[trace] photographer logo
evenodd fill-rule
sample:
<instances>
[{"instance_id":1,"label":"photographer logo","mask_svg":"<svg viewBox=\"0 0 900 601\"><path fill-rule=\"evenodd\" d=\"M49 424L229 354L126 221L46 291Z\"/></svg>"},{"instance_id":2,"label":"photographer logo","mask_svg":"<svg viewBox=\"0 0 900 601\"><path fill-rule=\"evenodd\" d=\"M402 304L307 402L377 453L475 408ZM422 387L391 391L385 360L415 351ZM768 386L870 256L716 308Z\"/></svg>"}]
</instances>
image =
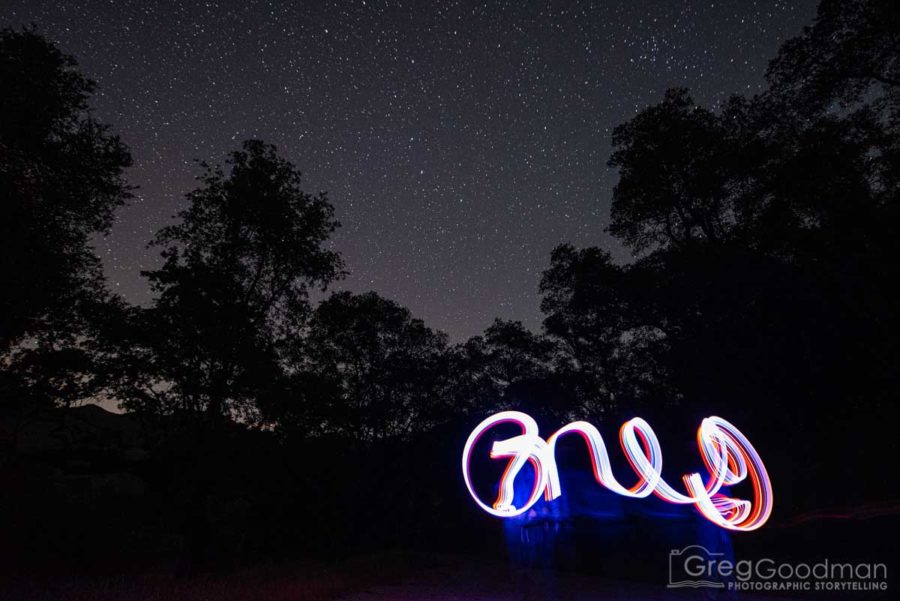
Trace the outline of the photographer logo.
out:
<instances>
[{"instance_id":1,"label":"photographer logo","mask_svg":"<svg viewBox=\"0 0 900 601\"><path fill-rule=\"evenodd\" d=\"M747 559L735 560L724 553L711 551L700 545L691 545L682 549L670 550L668 558L668 588L710 588L734 591L812 591L871 592L888 590L887 567L885 563L843 562L827 559L810 562L778 561L771 558Z\"/></svg>"}]
</instances>

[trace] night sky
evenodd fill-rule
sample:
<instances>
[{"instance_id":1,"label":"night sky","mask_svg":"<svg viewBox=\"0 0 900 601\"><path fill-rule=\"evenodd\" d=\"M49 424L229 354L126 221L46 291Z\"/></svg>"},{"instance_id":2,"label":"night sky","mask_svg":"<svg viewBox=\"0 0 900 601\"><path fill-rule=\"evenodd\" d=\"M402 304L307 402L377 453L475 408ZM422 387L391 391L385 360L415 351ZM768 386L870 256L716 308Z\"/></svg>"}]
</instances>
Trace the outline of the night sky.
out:
<instances>
[{"instance_id":1,"label":"night sky","mask_svg":"<svg viewBox=\"0 0 900 601\"><path fill-rule=\"evenodd\" d=\"M111 237L97 241L112 287L134 302L146 302L150 295L138 270L156 265L158 253L145 244L184 205L183 194L195 186L196 158L218 163L245 138L257 137L273 143L303 171L306 191L327 190L343 226L333 240L352 273L341 286L357 291L372 289L403 304L456 341L480 332L496 317L522 320L534 330L540 327L538 283L553 247L561 242L607 247L623 262L630 256L604 232L616 172L606 167L612 128L660 99L667 86L687 86L699 102L712 106L732 93L760 91L765 67L782 41L797 34L814 16L816 2L639 2L632 0L593 2L281 2L244 0L213 2L0 0L0 25L18 27L29 22L79 60L84 72L100 84L92 103L99 118L111 124L131 148L135 161L129 180L140 188L133 203L121 211Z\"/></svg>"}]
</instances>

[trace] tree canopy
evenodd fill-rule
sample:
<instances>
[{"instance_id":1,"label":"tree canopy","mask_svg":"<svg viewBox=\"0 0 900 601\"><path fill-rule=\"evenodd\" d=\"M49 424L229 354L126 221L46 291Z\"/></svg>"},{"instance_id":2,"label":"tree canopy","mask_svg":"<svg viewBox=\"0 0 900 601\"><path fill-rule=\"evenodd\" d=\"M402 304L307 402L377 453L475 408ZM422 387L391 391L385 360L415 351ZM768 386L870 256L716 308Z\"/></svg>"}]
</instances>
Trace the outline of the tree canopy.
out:
<instances>
[{"instance_id":1,"label":"tree canopy","mask_svg":"<svg viewBox=\"0 0 900 601\"><path fill-rule=\"evenodd\" d=\"M164 265L145 274L157 296L151 308L131 310L121 341L126 366L118 392L128 406L165 414L175 411L198 415L255 419L260 398L279 390L311 310L309 294L312 289L322 289L342 274L342 262L338 254L325 246L330 235L339 225L325 194L311 195L300 190L301 174L270 145L252 139L230 154L226 168L205 166L200 187L187 195L188 207L179 213L178 222L161 230L151 244L161 249Z\"/></svg>"},{"instance_id":2,"label":"tree canopy","mask_svg":"<svg viewBox=\"0 0 900 601\"><path fill-rule=\"evenodd\" d=\"M0 32L0 115L0 229L0 287L5 291L0 298L0 350L5 350L25 336L45 329L51 323L74 318L72 309L99 296L102 289L102 270L91 244L92 235L109 231L115 211L131 196L123 175L131 160L127 148L90 111L88 102L95 85L78 71L75 59L63 53L32 30L17 31L6 29Z\"/></svg>"}]
</instances>

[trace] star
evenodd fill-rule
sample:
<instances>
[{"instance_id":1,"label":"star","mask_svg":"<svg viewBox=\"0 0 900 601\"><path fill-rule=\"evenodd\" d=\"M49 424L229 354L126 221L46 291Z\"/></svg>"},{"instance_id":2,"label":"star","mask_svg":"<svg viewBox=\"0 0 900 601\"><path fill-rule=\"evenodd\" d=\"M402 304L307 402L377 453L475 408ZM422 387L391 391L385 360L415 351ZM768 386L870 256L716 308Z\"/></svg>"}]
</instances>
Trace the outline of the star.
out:
<instances>
[{"instance_id":1,"label":"star","mask_svg":"<svg viewBox=\"0 0 900 601\"><path fill-rule=\"evenodd\" d=\"M97 242L110 281L132 302L147 303L150 293L139 271L157 266L160 256L145 244L183 206L199 172L195 159L218 163L245 138L258 137L274 144L302 170L307 191L327 190L342 225L332 243L343 255L352 274L338 286L358 292L374 288L459 341L482 331L496 317L521 320L534 331L541 327L538 285L552 248L561 243L603 246L622 262L631 258L605 231L616 172L606 167L612 128L659 99L667 87L686 86L700 104L715 108L731 94L761 91L766 64L784 40L799 33L815 14L815 1L783 3L736 2L646 5L625 0L563 4L451 2L436 4L345 2L308 3L234 0L202 3L92 2L85 0L7 0L2 22L15 28L32 22L64 51L77 57L84 72L99 83L92 103L99 118L110 123L132 150L136 162L128 177L139 188L131 206L121 209L111 237Z\"/></svg>"}]
</instances>

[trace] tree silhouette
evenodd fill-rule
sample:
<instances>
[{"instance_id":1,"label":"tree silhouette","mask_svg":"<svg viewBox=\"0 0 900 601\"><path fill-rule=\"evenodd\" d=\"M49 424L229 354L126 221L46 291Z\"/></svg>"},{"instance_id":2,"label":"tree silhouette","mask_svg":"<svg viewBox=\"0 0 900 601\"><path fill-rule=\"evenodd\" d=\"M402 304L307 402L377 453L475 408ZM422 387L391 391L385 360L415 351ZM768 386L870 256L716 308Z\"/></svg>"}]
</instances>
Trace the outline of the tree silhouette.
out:
<instances>
[{"instance_id":1,"label":"tree silhouette","mask_svg":"<svg viewBox=\"0 0 900 601\"><path fill-rule=\"evenodd\" d=\"M105 289L101 264L91 244L93 235L109 232L115 210L131 196L122 172L132 162L126 146L90 113L88 102L95 85L77 70L77 62L30 28L20 31L0 30L0 239L0 409L13 415L16 433L24 422L54 406L66 405L89 396L101 386L92 342L95 337L95 322L115 300Z\"/></svg>"},{"instance_id":2,"label":"tree silhouette","mask_svg":"<svg viewBox=\"0 0 900 601\"><path fill-rule=\"evenodd\" d=\"M575 393L576 385L568 377L565 354L560 347L559 340L545 335L539 335L527 330L521 322L496 319L481 336L476 336L454 348L452 353L453 369L453 405L457 413L481 416L492 411L514 409L526 411L551 423L560 423L573 414L588 415L587 407L578 407Z\"/></svg>"},{"instance_id":3,"label":"tree silhouette","mask_svg":"<svg viewBox=\"0 0 900 601\"><path fill-rule=\"evenodd\" d=\"M15 31L7 28L0 33L0 152L0 287L5 291L0 300L0 352L51 323L73 319L73 312L81 303L96 300L103 288L101 266L90 244L91 235L109 231L115 209L130 197L122 172L131 162L125 146L90 114L87 101L96 86L77 71L76 59L64 54L33 30Z\"/></svg>"},{"instance_id":4,"label":"tree silhouette","mask_svg":"<svg viewBox=\"0 0 900 601\"><path fill-rule=\"evenodd\" d=\"M890 2L822 2L815 25L784 45L768 71L770 88L754 98L732 97L715 112L696 106L684 89L669 90L661 101L615 129L610 165L619 169L620 179L613 193L610 231L639 257L634 263L618 267L602 249L557 248L542 282L546 332L565 341L574 364L593 376L588 386L601 396L627 403L661 389L699 414L722 410L753 427L792 430L798 445L819 449L824 459L805 473L823 475L835 446L823 445L824 439L845 436L847 424L869 423L874 415L895 415L896 405L890 399L900 385L893 366L899 361L900 301L892 282L900 277L896 228L900 225L897 60L898 9ZM863 447L873 454L887 452L882 420ZM849 478L848 459L832 457ZM806 492L796 481L795 500Z\"/></svg>"},{"instance_id":5,"label":"tree silhouette","mask_svg":"<svg viewBox=\"0 0 900 601\"><path fill-rule=\"evenodd\" d=\"M683 245L699 239L715 242L723 237L730 217L727 204L729 167L733 154L727 132L713 113L696 106L683 88L668 91L662 103L643 111L633 119L617 127L613 133L614 152L607 164L619 168L620 178L614 190L609 231L638 252L662 245Z\"/></svg>"},{"instance_id":6,"label":"tree silhouette","mask_svg":"<svg viewBox=\"0 0 900 601\"><path fill-rule=\"evenodd\" d=\"M598 248L576 249L570 245L560 245L551 254L551 267L544 272L540 286L543 297L541 304L546 334L561 342L567 361L559 362L557 369L561 377L575 387L585 414L616 408L633 411L635 407L652 398L677 398L676 392L668 385L666 323L653 301L655 283L640 270L616 265L609 253Z\"/></svg>"},{"instance_id":7,"label":"tree silhouette","mask_svg":"<svg viewBox=\"0 0 900 601\"><path fill-rule=\"evenodd\" d=\"M300 385L296 403L311 396L321 399L321 390L331 391L331 397L324 400L317 413L311 403L305 404L314 411L306 418L311 432L333 433L357 442L368 443L376 440L404 438L412 432L425 430L443 418L447 379L446 335L431 330L421 320L413 318L408 310L372 292L358 295L341 291L320 302L310 321L302 367L297 369ZM305 410L288 402L281 419L296 420L296 412Z\"/></svg>"},{"instance_id":8,"label":"tree silhouette","mask_svg":"<svg viewBox=\"0 0 900 601\"><path fill-rule=\"evenodd\" d=\"M210 557L212 537L222 533L211 508L246 489L233 468L242 453L257 449L240 435L261 422L264 409L291 392L290 369L303 349L303 332L312 309L309 298L311 289L323 289L342 274L342 260L325 245L338 224L325 194L311 195L300 190L301 174L270 145L251 139L229 155L226 168L205 166L200 187L187 195L188 207L179 213L177 222L160 230L151 245L161 249L163 266L145 273L156 296L151 307L117 307L106 323L107 361L112 367L109 389L125 408L137 413L148 428L155 459L167 467L167 475L157 480L175 510L181 542L177 572L188 577L205 568Z\"/></svg>"},{"instance_id":9,"label":"tree silhouette","mask_svg":"<svg viewBox=\"0 0 900 601\"><path fill-rule=\"evenodd\" d=\"M897 115L900 87L900 66L897 61L897 33L900 28L900 8L890 0L825 0L819 3L817 16L813 25L804 28L803 34L786 42L770 65L767 76L773 93L791 100L783 108L802 114L821 113L838 104L846 107L861 103L887 103L894 119Z\"/></svg>"},{"instance_id":10,"label":"tree silhouette","mask_svg":"<svg viewBox=\"0 0 900 601\"><path fill-rule=\"evenodd\" d=\"M323 288L341 274L341 257L323 246L338 224L325 194L309 195L300 189L300 175L293 165L278 155L275 147L252 139L230 155L227 170L205 166L201 187L188 194L189 207L179 214L180 222L160 230L152 245L162 248L163 266L145 273L158 297L149 309L131 309L129 328L122 337L124 370L116 390L128 408L160 414L180 413L195 417L257 419L259 400L282 389L285 365L297 351L302 329L310 313L309 292L314 287Z\"/></svg>"},{"instance_id":11,"label":"tree silhouette","mask_svg":"<svg viewBox=\"0 0 900 601\"><path fill-rule=\"evenodd\" d=\"M473 533L471 517L461 510L458 454L471 422L504 408L528 411L545 430L574 419L617 421L637 415L650 418L667 450L676 430L716 412L741 425L762 453L779 491L779 512L819 504L824 488L835 505L897 495L878 458L893 455L900 382L900 302L894 281L900 280L900 81L898 8L891 1L824 1L814 24L783 46L768 70L768 89L753 97L733 96L715 110L698 106L685 89L675 89L615 130L609 165L619 170L609 229L633 254L633 262L618 263L602 248L558 245L541 280L543 332L534 334L518 322L498 319L480 335L455 345L400 305L375 293L339 292L315 301L344 271L328 240L338 225L326 195L303 192L299 171L267 143L247 140L220 168L204 165L198 188L187 195L188 206L152 240L164 262L146 275L155 295L149 307L131 306L106 291L91 237L106 230L130 191L123 178L129 152L87 108L94 84L79 74L74 61L31 30L0 33L0 410L38 408L74 402L104 389L138 417L101 415L149 448L144 459L133 460L103 446L1 464L5 481L31 480L32 498L10 487L2 488L10 555L18 557L22 541L56 526L94 530L83 509L57 490L93 470L125 470L149 489L131 515L144 517L134 536L164 548L181 534L181 572L194 573L224 535L239 546L254 536L261 553L404 543ZM102 498L97 515L126 502L112 496Z\"/></svg>"}]
</instances>

